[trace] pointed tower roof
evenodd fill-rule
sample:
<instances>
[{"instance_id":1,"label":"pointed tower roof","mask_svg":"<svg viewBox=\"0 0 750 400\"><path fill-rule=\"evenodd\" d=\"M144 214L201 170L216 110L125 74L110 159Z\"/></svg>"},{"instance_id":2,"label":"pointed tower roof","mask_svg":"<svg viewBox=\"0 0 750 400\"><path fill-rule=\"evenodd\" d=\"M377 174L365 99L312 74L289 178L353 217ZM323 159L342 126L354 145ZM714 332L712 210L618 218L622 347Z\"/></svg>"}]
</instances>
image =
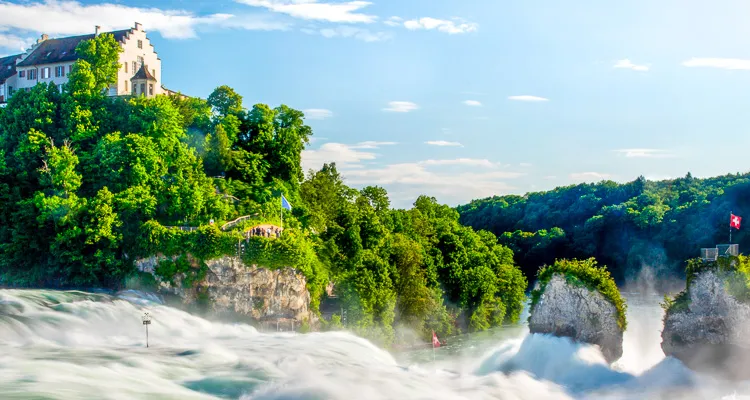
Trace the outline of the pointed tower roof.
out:
<instances>
[{"instance_id":1,"label":"pointed tower roof","mask_svg":"<svg viewBox=\"0 0 750 400\"><path fill-rule=\"evenodd\" d=\"M147 65L144 63L131 79L131 81L134 80L143 80L156 81L156 79L149 71Z\"/></svg>"}]
</instances>

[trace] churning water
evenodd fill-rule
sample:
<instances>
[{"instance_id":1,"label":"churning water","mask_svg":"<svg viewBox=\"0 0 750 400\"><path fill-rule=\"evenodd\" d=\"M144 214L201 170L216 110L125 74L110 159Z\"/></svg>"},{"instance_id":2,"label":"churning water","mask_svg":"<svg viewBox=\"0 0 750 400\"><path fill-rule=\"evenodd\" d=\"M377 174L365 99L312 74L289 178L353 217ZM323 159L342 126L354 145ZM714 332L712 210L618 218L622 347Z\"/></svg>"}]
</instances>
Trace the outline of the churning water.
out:
<instances>
[{"instance_id":1,"label":"churning water","mask_svg":"<svg viewBox=\"0 0 750 400\"><path fill-rule=\"evenodd\" d=\"M274 400L418 399L750 399L750 382L726 382L691 372L675 359L665 358L660 348L661 311L657 297L631 298L622 360L608 367L596 348L545 335L529 335L525 325L457 338L449 338L450 343L434 352L427 350L393 355L349 333L260 333L248 325L211 322L159 303L156 297L130 291L116 296L75 292L0 290L0 399L233 399ZM154 317L149 330L151 348L144 347L145 334L140 317L146 310Z\"/></svg>"}]
</instances>

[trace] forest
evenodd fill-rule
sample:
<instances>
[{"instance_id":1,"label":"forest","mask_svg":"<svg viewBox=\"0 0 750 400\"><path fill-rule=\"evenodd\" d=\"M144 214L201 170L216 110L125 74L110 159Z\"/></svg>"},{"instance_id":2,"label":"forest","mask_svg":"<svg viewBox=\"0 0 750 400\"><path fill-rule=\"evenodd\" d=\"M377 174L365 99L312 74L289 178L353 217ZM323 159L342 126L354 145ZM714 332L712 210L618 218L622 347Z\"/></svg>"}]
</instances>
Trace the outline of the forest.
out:
<instances>
[{"instance_id":1,"label":"forest","mask_svg":"<svg viewBox=\"0 0 750 400\"><path fill-rule=\"evenodd\" d=\"M284 105L273 108L261 103L246 108L242 96L227 86L219 86L206 100L178 95L107 97L103 93L117 79L119 46L110 34L102 34L75 49L79 57L63 89L40 83L28 91L18 91L0 111L0 287L101 288L122 289L133 283L148 285L148 278L134 268L134 260L156 254L172 255L180 258L160 264L155 272L167 281L180 272L188 285L206 275L205 259L239 253L246 261L269 268L294 267L304 274L312 297L311 308L317 312L329 282L334 283L339 300L347 310L347 327L383 343L392 343L410 331L429 339L432 329L441 336L464 331L478 331L519 320L528 281L516 265L510 248L500 244L494 234L460 225L458 212L428 196L420 196L409 210L392 210L385 189L373 186L359 190L346 186L332 162L318 171L302 171L301 154L313 133L302 112ZM237 245L246 230L259 223L280 224L283 212L284 231L280 238L251 237L243 249ZM291 203L291 211L280 209L281 194ZM184 260L187 254L202 261L198 267ZM330 324L341 323L341 317L335 315ZM243 216L242 223L224 225Z\"/></svg>"},{"instance_id":2,"label":"forest","mask_svg":"<svg viewBox=\"0 0 750 400\"><path fill-rule=\"evenodd\" d=\"M516 261L530 280L536 275L540 266L553 264L556 259L565 258L585 259L593 257L607 266L619 284L634 279L643 267L651 268L662 278L670 277L685 278L686 261L700 256L700 248L729 243L730 213L741 216L750 215L750 174L732 174L699 180L688 173L683 178L650 182L641 176L629 183L619 184L611 181L562 187L546 192L530 193L524 196L510 195L476 200L458 207L461 222L476 229L488 230L499 236L500 242L513 250ZM732 243L739 243L740 253L750 245L750 237L741 229L735 230L732 234Z\"/></svg>"}]
</instances>

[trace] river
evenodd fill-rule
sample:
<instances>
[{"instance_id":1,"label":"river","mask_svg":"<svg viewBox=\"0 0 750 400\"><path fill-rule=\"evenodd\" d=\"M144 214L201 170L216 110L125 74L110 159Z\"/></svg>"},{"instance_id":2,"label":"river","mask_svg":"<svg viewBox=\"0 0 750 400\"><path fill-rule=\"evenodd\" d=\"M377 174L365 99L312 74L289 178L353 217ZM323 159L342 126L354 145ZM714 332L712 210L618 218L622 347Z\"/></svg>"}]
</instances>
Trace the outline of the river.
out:
<instances>
[{"instance_id":1,"label":"river","mask_svg":"<svg viewBox=\"0 0 750 400\"><path fill-rule=\"evenodd\" d=\"M126 292L116 295L38 290L0 290L0 399L241 399L245 400L454 399L732 399L750 399L750 382L728 382L694 373L673 358L665 358L660 346L661 312L658 296L628 293L628 329L625 334L623 358L608 367L596 348L545 335L529 335L526 325L495 329L488 332L451 338L447 346L392 355L361 338L344 332L300 334L290 333L260 333L249 325L212 322L161 304L155 296L136 292ZM140 318L146 310L153 316L149 331L149 348L145 347L145 331Z\"/></svg>"}]
</instances>

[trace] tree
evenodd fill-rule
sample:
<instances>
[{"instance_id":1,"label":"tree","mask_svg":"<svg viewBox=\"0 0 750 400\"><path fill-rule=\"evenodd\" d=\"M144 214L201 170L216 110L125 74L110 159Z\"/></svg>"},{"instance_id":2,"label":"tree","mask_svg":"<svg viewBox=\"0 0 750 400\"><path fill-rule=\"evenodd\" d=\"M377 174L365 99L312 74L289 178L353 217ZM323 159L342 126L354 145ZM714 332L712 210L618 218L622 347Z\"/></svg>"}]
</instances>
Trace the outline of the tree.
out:
<instances>
[{"instance_id":1,"label":"tree","mask_svg":"<svg viewBox=\"0 0 750 400\"><path fill-rule=\"evenodd\" d=\"M229 86L224 85L215 89L208 97L207 102L212 108L215 114L224 117L231 115L240 116L243 112L242 97Z\"/></svg>"},{"instance_id":2,"label":"tree","mask_svg":"<svg viewBox=\"0 0 750 400\"><path fill-rule=\"evenodd\" d=\"M117 77L120 66L119 56L122 51L122 47L115 39L113 35L109 33L104 33L92 39L83 41L78 45L75 51L78 56L90 66L90 70L94 78L94 90L99 93L103 91L111 85L117 83Z\"/></svg>"}]
</instances>

